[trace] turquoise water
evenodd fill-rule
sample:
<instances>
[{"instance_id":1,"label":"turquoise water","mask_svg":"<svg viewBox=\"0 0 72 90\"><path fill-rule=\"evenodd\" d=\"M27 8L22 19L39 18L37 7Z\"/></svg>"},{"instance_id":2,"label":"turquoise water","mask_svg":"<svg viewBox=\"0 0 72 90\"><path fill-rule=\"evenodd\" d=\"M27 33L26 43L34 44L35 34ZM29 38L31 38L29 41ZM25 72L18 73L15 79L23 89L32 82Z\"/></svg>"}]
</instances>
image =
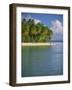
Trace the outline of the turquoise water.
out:
<instances>
[{"instance_id":1,"label":"turquoise water","mask_svg":"<svg viewBox=\"0 0 72 90\"><path fill-rule=\"evenodd\" d=\"M22 72L21 73L22 77L26 77L37 76L50 76L54 75L52 76L57 75L63 75L63 43L61 42L57 43L59 42L56 42L55 45L47 46L22 46L22 67L21 68Z\"/></svg>"}]
</instances>

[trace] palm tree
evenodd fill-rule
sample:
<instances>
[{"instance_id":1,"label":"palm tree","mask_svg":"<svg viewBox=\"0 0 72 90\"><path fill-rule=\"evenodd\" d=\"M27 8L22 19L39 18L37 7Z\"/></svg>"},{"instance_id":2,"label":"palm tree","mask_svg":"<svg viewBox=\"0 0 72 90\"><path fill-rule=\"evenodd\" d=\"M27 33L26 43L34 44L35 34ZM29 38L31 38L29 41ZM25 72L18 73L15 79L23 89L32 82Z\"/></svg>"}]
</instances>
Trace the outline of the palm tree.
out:
<instances>
[{"instance_id":1,"label":"palm tree","mask_svg":"<svg viewBox=\"0 0 72 90\"><path fill-rule=\"evenodd\" d=\"M52 39L53 31L48 28L48 27L41 23L37 23L37 24L34 23L34 19L28 19L30 20L23 19L22 24L22 42L46 42L50 41L51 37Z\"/></svg>"}]
</instances>

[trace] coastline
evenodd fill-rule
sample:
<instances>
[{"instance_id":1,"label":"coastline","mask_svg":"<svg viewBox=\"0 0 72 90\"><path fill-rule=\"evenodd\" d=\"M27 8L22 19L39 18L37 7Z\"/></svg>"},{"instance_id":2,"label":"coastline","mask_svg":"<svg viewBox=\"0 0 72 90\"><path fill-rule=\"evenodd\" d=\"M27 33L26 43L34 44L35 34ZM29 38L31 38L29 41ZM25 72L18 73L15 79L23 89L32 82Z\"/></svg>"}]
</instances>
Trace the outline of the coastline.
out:
<instances>
[{"instance_id":1,"label":"coastline","mask_svg":"<svg viewBox=\"0 0 72 90\"><path fill-rule=\"evenodd\" d=\"M49 42L47 43L21 43L22 46L45 46L56 45L55 43Z\"/></svg>"}]
</instances>

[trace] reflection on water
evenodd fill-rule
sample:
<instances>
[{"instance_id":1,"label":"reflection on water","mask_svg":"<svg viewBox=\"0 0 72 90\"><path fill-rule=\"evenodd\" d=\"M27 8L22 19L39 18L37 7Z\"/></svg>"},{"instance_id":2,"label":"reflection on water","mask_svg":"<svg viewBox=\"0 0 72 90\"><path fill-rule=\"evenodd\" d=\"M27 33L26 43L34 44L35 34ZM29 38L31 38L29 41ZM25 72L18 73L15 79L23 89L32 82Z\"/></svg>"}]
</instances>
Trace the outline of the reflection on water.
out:
<instances>
[{"instance_id":1,"label":"reflection on water","mask_svg":"<svg viewBox=\"0 0 72 90\"><path fill-rule=\"evenodd\" d=\"M63 73L63 43L62 42L60 43L61 42L54 44L56 45L46 46L22 46L22 75L21 73L22 77L40 76L45 76L58 75L62 75Z\"/></svg>"}]
</instances>

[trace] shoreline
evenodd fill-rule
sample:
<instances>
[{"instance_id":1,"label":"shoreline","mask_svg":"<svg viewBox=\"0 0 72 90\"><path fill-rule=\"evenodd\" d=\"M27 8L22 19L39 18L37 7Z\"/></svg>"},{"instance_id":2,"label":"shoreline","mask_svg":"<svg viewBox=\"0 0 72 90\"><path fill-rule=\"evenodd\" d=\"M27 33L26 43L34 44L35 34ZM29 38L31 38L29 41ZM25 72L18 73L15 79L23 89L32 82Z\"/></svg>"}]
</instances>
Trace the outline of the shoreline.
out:
<instances>
[{"instance_id":1,"label":"shoreline","mask_svg":"<svg viewBox=\"0 0 72 90\"><path fill-rule=\"evenodd\" d=\"M47 43L21 43L22 46L45 46L56 45L55 43L49 42Z\"/></svg>"}]
</instances>

